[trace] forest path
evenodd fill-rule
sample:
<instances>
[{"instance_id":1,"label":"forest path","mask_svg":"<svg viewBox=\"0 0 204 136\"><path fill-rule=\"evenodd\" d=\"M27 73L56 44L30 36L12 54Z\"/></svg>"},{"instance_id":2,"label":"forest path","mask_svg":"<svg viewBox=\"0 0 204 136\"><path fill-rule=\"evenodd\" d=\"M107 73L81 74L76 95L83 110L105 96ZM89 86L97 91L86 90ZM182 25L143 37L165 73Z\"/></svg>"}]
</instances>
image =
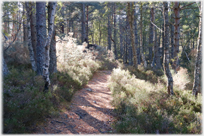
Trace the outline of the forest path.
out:
<instances>
[{"instance_id":1,"label":"forest path","mask_svg":"<svg viewBox=\"0 0 204 136\"><path fill-rule=\"evenodd\" d=\"M69 110L65 110L61 112L59 117L55 118L50 118L46 119L46 123L42 125L44 126L39 126L36 130L35 134L98 134L109 133L113 132L111 125L114 119L114 116L113 111L114 107L112 107L110 103L112 99L110 89L106 86L108 86L108 78L110 77L111 71L107 71L103 70L105 71L99 71L95 73L93 77L84 88L76 92L73 97L71 103L70 108ZM91 88L89 89L86 88Z\"/></svg>"}]
</instances>

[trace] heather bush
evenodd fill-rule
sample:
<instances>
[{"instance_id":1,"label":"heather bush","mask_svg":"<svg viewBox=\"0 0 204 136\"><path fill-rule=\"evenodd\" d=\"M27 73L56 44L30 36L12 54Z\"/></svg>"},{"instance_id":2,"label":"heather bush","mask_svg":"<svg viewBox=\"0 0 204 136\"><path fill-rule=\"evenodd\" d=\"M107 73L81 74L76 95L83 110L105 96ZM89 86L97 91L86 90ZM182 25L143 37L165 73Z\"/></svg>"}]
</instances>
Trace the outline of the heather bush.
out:
<instances>
[{"instance_id":1,"label":"heather bush","mask_svg":"<svg viewBox=\"0 0 204 136\"><path fill-rule=\"evenodd\" d=\"M132 74L127 70L123 70L119 68L118 69L114 69L109 80L110 82L109 87L112 93L113 98L112 103L115 108L115 111L117 115L115 123L113 125L117 132L118 133L128 133L151 134L161 133L164 134L201 134L201 99L202 97L199 93L197 99L192 95L191 91L185 90L181 91L179 88L181 86L175 87L174 91L175 95L173 96L169 96L166 91L166 85L160 82L154 83L147 81L139 79L133 74ZM154 74L147 70L143 75ZM181 81L182 83L187 82L185 81ZM162 78L161 76L157 78Z\"/></svg>"},{"instance_id":2,"label":"heather bush","mask_svg":"<svg viewBox=\"0 0 204 136\"><path fill-rule=\"evenodd\" d=\"M46 94L43 93L42 90L44 86L44 79L40 76L35 76L35 73L31 70L26 70L24 69L23 71L18 69L12 68L9 75L5 77L4 76L3 89L3 119L4 117L3 124L3 132L6 133L23 133L28 132L32 130L31 126L32 126L37 122L41 120L47 115L48 115L51 110L51 108L53 105L51 101L50 100L51 96L50 93Z\"/></svg>"}]
</instances>

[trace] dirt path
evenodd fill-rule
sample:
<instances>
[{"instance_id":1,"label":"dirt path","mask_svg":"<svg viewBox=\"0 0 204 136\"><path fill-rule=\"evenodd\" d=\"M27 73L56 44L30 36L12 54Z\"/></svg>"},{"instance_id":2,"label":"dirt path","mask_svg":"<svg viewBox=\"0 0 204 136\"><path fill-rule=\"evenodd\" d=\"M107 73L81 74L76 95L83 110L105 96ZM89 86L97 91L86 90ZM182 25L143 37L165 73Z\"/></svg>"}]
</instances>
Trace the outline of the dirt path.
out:
<instances>
[{"instance_id":1,"label":"dirt path","mask_svg":"<svg viewBox=\"0 0 204 136\"><path fill-rule=\"evenodd\" d=\"M70 109L60 113L60 116L56 118L48 118L47 121L44 126L40 126L35 133L38 134L93 134L110 133L114 130L111 128L111 124L113 121L113 108L110 103L111 99L111 93L107 86L108 84L107 80L111 73L111 71L101 71L97 72L85 87L75 93L72 99Z\"/></svg>"}]
</instances>

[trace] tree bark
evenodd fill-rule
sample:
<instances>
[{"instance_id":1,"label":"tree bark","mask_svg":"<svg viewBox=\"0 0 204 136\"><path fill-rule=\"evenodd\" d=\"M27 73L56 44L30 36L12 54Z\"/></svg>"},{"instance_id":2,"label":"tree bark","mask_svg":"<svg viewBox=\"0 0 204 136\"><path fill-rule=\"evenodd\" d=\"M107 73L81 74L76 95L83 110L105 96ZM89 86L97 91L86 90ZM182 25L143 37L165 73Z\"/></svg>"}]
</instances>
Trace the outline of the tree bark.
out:
<instances>
[{"instance_id":1,"label":"tree bark","mask_svg":"<svg viewBox=\"0 0 204 136\"><path fill-rule=\"evenodd\" d=\"M88 28L89 30L88 25L88 20L89 22L88 18L89 14L88 9L88 5L85 7L87 8L86 13L87 11L86 18L86 37L89 44L89 41L88 36L89 38L88 32Z\"/></svg>"},{"instance_id":2,"label":"tree bark","mask_svg":"<svg viewBox=\"0 0 204 136\"><path fill-rule=\"evenodd\" d=\"M33 48L32 44L31 35L31 27L30 18L31 10L32 10L29 2L25 2L25 4L27 12L27 25L28 39L28 47L30 56L30 60L32 67L32 68L35 72L37 69L35 59Z\"/></svg>"},{"instance_id":3,"label":"tree bark","mask_svg":"<svg viewBox=\"0 0 204 136\"><path fill-rule=\"evenodd\" d=\"M137 64L140 64L140 52L139 54L140 50L139 51L140 47L139 49L138 37L138 33L137 30L138 32L137 25L137 16L135 10L134 13L134 26L135 32L134 30L135 38L135 46L136 52L137 56L136 54ZM136 3L135 1L135 5L136 7Z\"/></svg>"},{"instance_id":4,"label":"tree bark","mask_svg":"<svg viewBox=\"0 0 204 136\"><path fill-rule=\"evenodd\" d=\"M55 40L56 32L56 28L54 24L53 31L53 32L50 45L50 60L49 73L51 74L57 72L57 65L56 50L56 38ZM48 6L48 22L50 22L51 17L52 3L49 3ZM48 28L50 28L50 23L48 23Z\"/></svg>"},{"instance_id":5,"label":"tree bark","mask_svg":"<svg viewBox=\"0 0 204 136\"><path fill-rule=\"evenodd\" d=\"M181 11L180 7L180 3L178 2L174 2L174 8L175 22L174 29L175 27L174 36L175 36L174 39L174 58L173 67L176 72L176 70L179 64L178 62L179 62L178 54L179 52L179 47L180 31L180 27L179 29L180 21L180 9Z\"/></svg>"},{"instance_id":6,"label":"tree bark","mask_svg":"<svg viewBox=\"0 0 204 136\"><path fill-rule=\"evenodd\" d=\"M164 46L165 44L164 49L164 68L165 74L167 77L168 78L167 89L169 96L171 93L171 95L175 94L173 92L173 80L169 67L169 26L168 11L168 4L167 2L163 2L163 8L164 24Z\"/></svg>"},{"instance_id":7,"label":"tree bark","mask_svg":"<svg viewBox=\"0 0 204 136\"><path fill-rule=\"evenodd\" d=\"M117 40L116 35L116 3L114 3L114 9L113 7L114 11L114 16L113 14L114 18L114 52L115 58L117 61L118 57L116 44L116 38Z\"/></svg>"},{"instance_id":8,"label":"tree bark","mask_svg":"<svg viewBox=\"0 0 204 136\"><path fill-rule=\"evenodd\" d=\"M135 4L131 3L128 2L127 10L128 12L127 17L128 15L129 24L130 28L131 40L132 47L133 59L133 65L136 69L137 67L137 54L135 46L135 36L133 30L134 16L134 5Z\"/></svg>"},{"instance_id":9,"label":"tree bark","mask_svg":"<svg viewBox=\"0 0 204 136\"><path fill-rule=\"evenodd\" d=\"M154 8L151 8L150 11L150 21L151 19L150 26L149 41L149 60L151 64L153 56L152 53L152 48L154 44L154 39L155 41L154 37L155 37L154 33L155 35L154 30L155 29L152 23L151 22L155 23L154 22L155 18L154 13Z\"/></svg>"},{"instance_id":10,"label":"tree bark","mask_svg":"<svg viewBox=\"0 0 204 136\"><path fill-rule=\"evenodd\" d=\"M143 6L141 1L140 10L140 15L141 13L140 20L140 50L141 54L140 52L142 59L142 63L143 61L144 68L147 68L147 63L145 59L145 56L143 52L143 32L142 34L143 30L143 25L142 20L143 16L142 11L143 13Z\"/></svg>"},{"instance_id":11,"label":"tree bark","mask_svg":"<svg viewBox=\"0 0 204 136\"><path fill-rule=\"evenodd\" d=\"M161 60L160 60L160 52L159 52L159 46L161 45L157 42L158 40L157 40L157 30L156 29L153 30L155 31L155 39L154 38L155 62L156 62L156 69L161 69ZM160 38L160 37L159 37ZM160 40L160 39L159 40Z\"/></svg>"},{"instance_id":12,"label":"tree bark","mask_svg":"<svg viewBox=\"0 0 204 136\"><path fill-rule=\"evenodd\" d=\"M34 2L30 2L32 11L31 10L30 19L31 23L30 21L31 25L31 35L32 45L34 53L34 58L37 65L36 47L37 41L37 37L36 33L37 35L36 28L36 11L32 9L35 9L35 3Z\"/></svg>"},{"instance_id":13,"label":"tree bark","mask_svg":"<svg viewBox=\"0 0 204 136\"><path fill-rule=\"evenodd\" d=\"M126 64L128 59L129 65L132 65L132 56L131 52L132 54L131 40L130 26L128 16L126 16Z\"/></svg>"},{"instance_id":14,"label":"tree bark","mask_svg":"<svg viewBox=\"0 0 204 136\"><path fill-rule=\"evenodd\" d=\"M82 3L82 43L83 43L86 37L86 32L85 25L86 21L85 12L85 3Z\"/></svg>"},{"instance_id":15,"label":"tree bark","mask_svg":"<svg viewBox=\"0 0 204 136\"><path fill-rule=\"evenodd\" d=\"M199 85L201 81L200 82L201 68L201 62L202 56L201 52L202 48L202 10L203 12L202 0L200 4L201 5L200 8L200 13L199 28L199 33L197 43L197 49L196 62L194 72L194 79L192 93L196 98L197 96L197 94L199 90L198 87L199 89Z\"/></svg>"},{"instance_id":16,"label":"tree bark","mask_svg":"<svg viewBox=\"0 0 204 136\"><path fill-rule=\"evenodd\" d=\"M46 37L46 9L45 11L46 2L36 2L36 22L37 38L37 42L36 46L37 50L37 74L39 75L43 75L43 69L45 54L45 49L44 45L45 47Z\"/></svg>"},{"instance_id":17,"label":"tree bark","mask_svg":"<svg viewBox=\"0 0 204 136\"><path fill-rule=\"evenodd\" d=\"M55 2L49 2L49 10L50 8L49 12L50 10L49 16L50 14L49 18L50 17L48 24L49 24L48 33L48 37L47 37L45 45L44 44L45 50L45 58L43 70L43 76L45 80L45 86L44 91L50 89L48 88L50 84L49 73L50 56L50 46L53 33L54 24L54 20L56 8L57 3Z\"/></svg>"},{"instance_id":18,"label":"tree bark","mask_svg":"<svg viewBox=\"0 0 204 136\"><path fill-rule=\"evenodd\" d=\"M112 33L110 20L111 16L110 12L108 15L108 50L111 50L111 33ZM108 8L110 8L110 3L108 3Z\"/></svg>"},{"instance_id":19,"label":"tree bark","mask_svg":"<svg viewBox=\"0 0 204 136\"><path fill-rule=\"evenodd\" d=\"M123 34L122 25L122 18L121 20L122 16L120 14L119 16L119 24L120 38L120 58L124 57L123 56L123 37L122 32Z\"/></svg>"},{"instance_id":20,"label":"tree bark","mask_svg":"<svg viewBox=\"0 0 204 136\"><path fill-rule=\"evenodd\" d=\"M55 40L56 33L56 29L54 25L53 32L50 45L50 60L49 73L51 74L57 72L57 64L56 49L56 38Z\"/></svg>"},{"instance_id":21,"label":"tree bark","mask_svg":"<svg viewBox=\"0 0 204 136\"><path fill-rule=\"evenodd\" d=\"M171 57L169 58L173 59L174 57L174 27L171 23L170 28L171 26Z\"/></svg>"},{"instance_id":22,"label":"tree bark","mask_svg":"<svg viewBox=\"0 0 204 136\"><path fill-rule=\"evenodd\" d=\"M24 17L23 20L23 36L24 42L27 42L28 38L27 27L26 23L26 19ZM23 4L23 16L25 16L25 4Z\"/></svg>"}]
</instances>

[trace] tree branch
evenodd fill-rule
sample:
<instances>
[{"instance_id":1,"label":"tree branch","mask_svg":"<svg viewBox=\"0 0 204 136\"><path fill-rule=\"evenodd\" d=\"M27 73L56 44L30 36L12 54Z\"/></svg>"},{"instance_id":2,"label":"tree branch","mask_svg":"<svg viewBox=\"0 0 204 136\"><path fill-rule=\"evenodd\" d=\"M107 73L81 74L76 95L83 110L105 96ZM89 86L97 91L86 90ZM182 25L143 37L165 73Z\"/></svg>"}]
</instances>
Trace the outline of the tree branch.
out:
<instances>
[{"instance_id":1,"label":"tree branch","mask_svg":"<svg viewBox=\"0 0 204 136\"><path fill-rule=\"evenodd\" d=\"M165 32L163 30L158 27L150 20L151 24L152 24L158 29L162 32Z\"/></svg>"},{"instance_id":2,"label":"tree branch","mask_svg":"<svg viewBox=\"0 0 204 136\"><path fill-rule=\"evenodd\" d=\"M13 42L15 41L19 31L21 28L21 22L19 25L19 29L17 31L17 33L16 33L14 38L12 42L10 42L8 46L4 51L5 52L9 49Z\"/></svg>"},{"instance_id":3,"label":"tree branch","mask_svg":"<svg viewBox=\"0 0 204 136\"><path fill-rule=\"evenodd\" d=\"M183 10L185 6L186 7L191 5L197 2L193 2L193 3L188 4L184 6L181 8L179 9L182 10Z\"/></svg>"}]
</instances>

